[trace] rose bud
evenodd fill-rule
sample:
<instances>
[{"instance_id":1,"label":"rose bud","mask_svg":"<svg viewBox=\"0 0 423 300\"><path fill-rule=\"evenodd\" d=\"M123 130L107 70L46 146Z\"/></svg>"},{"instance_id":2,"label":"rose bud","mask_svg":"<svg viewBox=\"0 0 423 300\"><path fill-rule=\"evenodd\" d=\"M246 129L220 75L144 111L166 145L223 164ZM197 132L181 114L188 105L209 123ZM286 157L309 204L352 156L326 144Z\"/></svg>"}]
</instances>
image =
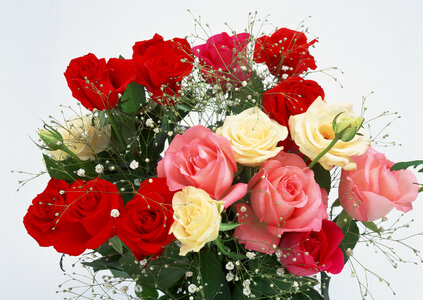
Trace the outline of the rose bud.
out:
<instances>
[{"instance_id":1,"label":"rose bud","mask_svg":"<svg viewBox=\"0 0 423 300\"><path fill-rule=\"evenodd\" d=\"M335 136L341 140L345 142L349 142L353 139L357 132L361 128L364 118L358 117L351 113L339 113L335 118L332 125L334 132Z\"/></svg>"},{"instance_id":2,"label":"rose bud","mask_svg":"<svg viewBox=\"0 0 423 300\"><path fill-rule=\"evenodd\" d=\"M46 124L44 126L45 129L39 130L38 134L40 138L49 149L47 150L58 150L62 148L63 142L63 138L61 134L56 130L52 127Z\"/></svg>"}]
</instances>

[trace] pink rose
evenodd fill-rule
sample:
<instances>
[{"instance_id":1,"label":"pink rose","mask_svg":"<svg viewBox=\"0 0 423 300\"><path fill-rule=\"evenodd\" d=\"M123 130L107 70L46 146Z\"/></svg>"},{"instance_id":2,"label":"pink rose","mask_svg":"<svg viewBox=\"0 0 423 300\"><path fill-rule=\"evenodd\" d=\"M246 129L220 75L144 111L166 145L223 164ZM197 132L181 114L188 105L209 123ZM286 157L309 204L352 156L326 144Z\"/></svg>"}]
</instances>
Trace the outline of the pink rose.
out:
<instances>
[{"instance_id":1,"label":"pink rose","mask_svg":"<svg viewBox=\"0 0 423 300\"><path fill-rule=\"evenodd\" d=\"M158 164L157 171L158 177L165 177L170 191L179 190L186 186L191 186L202 189L208 193L213 199L225 201L225 207L227 207L244 196L247 191L247 185L242 183L232 186L234 174L237 170L237 167L231 145L227 139L214 133L204 126L199 125L189 128L186 132L181 135L176 135L165 152L163 159Z\"/></svg>"},{"instance_id":2,"label":"pink rose","mask_svg":"<svg viewBox=\"0 0 423 300\"><path fill-rule=\"evenodd\" d=\"M224 78L228 78L230 83L235 86L239 86L244 81L248 81L252 75L248 67L242 70L242 66L247 67L246 47L248 43L249 35L248 33L241 33L231 37L227 33L223 32L223 33L212 36L204 44L193 47L192 50L195 56L199 57L201 65L203 66L202 72L204 77L208 83L220 82L225 91L227 82Z\"/></svg>"},{"instance_id":3,"label":"pink rose","mask_svg":"<svg viewBox=\"0 0 423 300\"><path fill-rule=\"evenodd\" d=\"M271 252L279 243L282 233L289 232L320 231L322 220L327 218L327 193L322 194L321 189L314 179L314 174L297 154L281 152L278 155L262 164L259 171L249 181L251 207L245 204L239 204L235 206L239 214L238 218L240 223L247 223L237 227L235 234L240 243L244 243L247 249L259 251L264 253Z\"/></svg>"},{"instance_id":4,"label":"pink rose","mask_svg":"<svg viewBox=\"0 0 423 300\"><path fill-rule=\"evenodd\" d=\"M374 150L370 146L363 155L352 157L357 165L357 169L352 171L342 171L341 180L339 186L339 199L342 206L351 217L359 221L369 222L381 218L395 208L404 212L409 212L412 208L412 202L417 198L418 192L417 180L413 173L409 170L389 171L394 163L386 159L385 155Z\"/></svg>"},{"instance_id":5,"label":"pink rose","mask_svg":"<svg viewBox=\"0 0 423 300\"><path fill-rule=\"evenodd\" d=\"M340 247L338 247L343 238L343 234L340 228L334 222L327 220L323 220L320 232L313 231L309 232L290 232L283 235L279 246L281 251L280 261L285 268L292 274L300 276L308 276L322 271L326 271L336 275L341 272L344 266L344 256Z\"/></svg>"}]
</instances>

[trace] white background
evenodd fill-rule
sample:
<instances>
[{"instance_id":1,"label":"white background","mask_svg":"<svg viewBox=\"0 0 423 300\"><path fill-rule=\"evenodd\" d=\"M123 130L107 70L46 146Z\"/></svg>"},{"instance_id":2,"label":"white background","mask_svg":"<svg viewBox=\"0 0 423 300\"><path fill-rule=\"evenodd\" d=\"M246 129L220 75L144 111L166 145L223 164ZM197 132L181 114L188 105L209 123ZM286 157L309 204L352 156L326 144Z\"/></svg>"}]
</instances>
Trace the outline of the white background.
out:
<instances>
[{"instance_id":1,"label":"white background","mask_svg":"<svg viewBox=\"0 0 423 300\"><path fill-rule=\"evenodd\" d=\"M62 73L71 59L92 52L101 57L131 56L131 48L135 41L149 39L157 32L167 39L188 35L193 32L193 19L185 9L190 8L194 14L199 15L211 26L213 33L226 32L225 21L239 32L246 26L248 12L258 10L260 17L270 13L270 20L275 26L295 28L302 19L312 16L306 23L313 34L321 38L316 48L311 50L320 68L336 66L344 70L344 75L336 75L344 87L321 75L313 77L325 88L327 102L352 102L358 113L362 97L375 90L368 103L370 116L386 110L398 111L403 117L389 128L391 139L401 143L402 147L379 148L393 161L423 159L422 113L423 109L422 89L423 47L421 14L423 7L420 1L283 1L279 0L231 1L85 1L1 0L0 5L0 82L1 89L0 140L1 203L0 210L0 299L60 299L64 296L55 294L58 284L65 280L59 268L59 255L49 248L41 248L27 235L21 221L31 200L44 189L48 176L43 177L30 183L17 193L17 180L26 177L11 174L10 170L38 171L43 168L41 154L29 139L50 115L60 117L60 104L75 104ZM397 299L420 299L423 266L403 265L395 270L379 255L361 245L355 252L360 261L383 276L397 292ZM341 275L334 277L331 283L332 299L361 299L357 286L347 266ZM417 219L409 232L422 232L423 200L421 195L409 217ZM370 288L375 299L394 299L389 289L377 280L370 280ZM423 250L423 237L411 243ZM410 252L403 252L403 258L412 258ZM267 26L268 33L273 29Z\"/></svg>"}]
</instances>

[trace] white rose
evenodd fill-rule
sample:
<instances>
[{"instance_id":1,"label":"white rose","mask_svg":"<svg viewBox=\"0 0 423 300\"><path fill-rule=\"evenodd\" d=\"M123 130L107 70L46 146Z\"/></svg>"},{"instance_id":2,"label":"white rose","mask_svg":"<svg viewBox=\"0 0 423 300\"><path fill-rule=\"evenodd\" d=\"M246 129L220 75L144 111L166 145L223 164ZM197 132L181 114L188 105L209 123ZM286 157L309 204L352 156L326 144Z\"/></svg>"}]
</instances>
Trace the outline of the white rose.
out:
<instances>
[{"instance_id":1,"label":"white rose","mask_svg":"<svg viewBox=\"0 0 423 300\"><path fill-rule=\"evenodd\" d=\"M335 135L332 125L333 120L339 113L344 112L351 117L353 114L352 104L336 103L332 104L328 104L318 97L312 104L305 113L289 117L289 127L292 138L299 147L300 152L301 152L313 160L330 144ZM356 135L352 140L345 142L340 140L318 161L326 170L330 170L335 165L339 166L346 170L351 170L356 168L356 164L350 157L363 154L370 144L370 140L364 135L364 129L362 128L357 132L363 135Z\"/></svg>"},{"instance_id":2,"label":"white rose","mask_svg":"<svg viewBox=\"0 0 423 300\"><path fill-rule=\"evenodd\" d=\"M169 233L173 233L176 239L181 242L180 255L184 256L187 252L192 251L198 252L206 243L215 240L218 236L219 228L221 221L221 216L220 214L223 209L223 203L213 200L208 193L203 190L190 186L182 188L182 191L175 193L172 200L174 222Z\"/></svg>"},{"instance_id":3,"label":"white rose","mask_svg":"<svg viewBox=\"0 0 423 300\"><path fill-rule=\"evenodd\" d=\"M288 131L286 127L279 124L275 121L271 119L257 107L253 107L246 110L237 115L231 116L227 116L222 127L219 127L216 131L216 133L227 138L230 142L234 152L235 160L240 164L253 167L259 165L268 159L277 155L284 147L277 147L278 142L283 141L288 135Z\"/></svg>"},{"instance_id":4,"label":"white rose","mask_svg":"<svg viewBox=\"0 0 423 300\"><path fill-rule=\"evenodd\" d=\"M76 117L66 121L65 125L58 128L57 130L62 136L64 145L71 151L77 155L82 160L92 160L96 157L94 155L106 149L109 143L111 134L111 128L109 124L101 129L98 118L93 118L92 115L86 115L81 117ZM55 160L63 160L71 156L61 150L57 150L55 151L49 151L51 158Z\"/></svg>"}]
</instances>

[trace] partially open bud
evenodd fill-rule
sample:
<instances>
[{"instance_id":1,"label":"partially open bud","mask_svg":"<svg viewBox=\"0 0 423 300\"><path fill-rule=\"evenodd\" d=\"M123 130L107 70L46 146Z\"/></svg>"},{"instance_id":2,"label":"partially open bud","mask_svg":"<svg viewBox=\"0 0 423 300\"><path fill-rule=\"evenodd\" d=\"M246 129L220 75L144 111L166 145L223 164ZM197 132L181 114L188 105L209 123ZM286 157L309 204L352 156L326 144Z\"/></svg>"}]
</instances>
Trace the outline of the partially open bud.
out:
<instances>
[{"instance_id":1,"label":"partially open bud","mask_svg":"<svg viewBox=\"0 0 423 300\"><path fill-rule=\"evenodd\" d=\"M40 138L49 149L50 150L58 150L62 148L63 142L63 138L62 136L57 130L50 126L45 124L43 129L38 132L38 134Z\"/></svg>"},{"instance_id":2,"label":"partially open bud","mask_svg":"<svg viewBox=\"0 0 423 300\"><path fill-rule=\"evenodd\" d=\"M346 112L341 112L334 118L332 126L336 137L345 142L348 142L352 140L358 131L361 127L364 120L363 118L357 116L352 113Z\"/></svg>"}]
</instances>

